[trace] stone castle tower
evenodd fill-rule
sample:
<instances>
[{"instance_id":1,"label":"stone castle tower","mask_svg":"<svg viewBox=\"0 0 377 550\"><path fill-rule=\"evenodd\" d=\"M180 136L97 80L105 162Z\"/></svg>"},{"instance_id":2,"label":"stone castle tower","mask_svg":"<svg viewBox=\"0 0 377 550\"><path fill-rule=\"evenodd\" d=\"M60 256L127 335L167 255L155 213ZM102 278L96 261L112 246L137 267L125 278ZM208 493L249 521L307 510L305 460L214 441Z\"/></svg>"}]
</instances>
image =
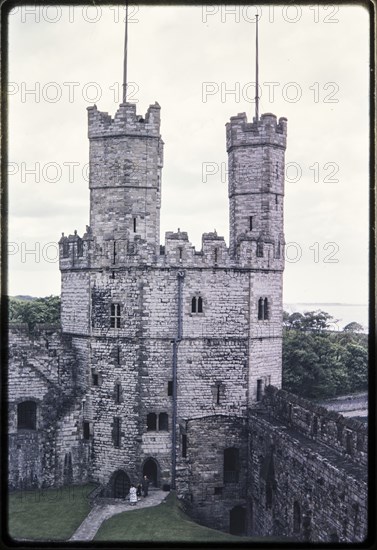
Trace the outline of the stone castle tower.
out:
<instances>
[{"instance_id":1,"label":"stone castle tower","mask_svg":"<svg viewBox=\"0 0 377 550\"><path fill-rule=\"evenodd\" d=\"M61 302L61 326L12 327L9 346L9 486L12 490L97 482L94 499L99 496L125 498L131 485L147 475L154 487L174 488L186 511L199 523L235 534L288 536L303 541L363 541L366 535L367 456L368 440L366 427L280 389L282 371L282 281L284 265L283 203L287 122L267 113L248 122L245 112L231 118L226 125L226 144L229 160L229 247L218 233L203 233L201 250L195 251L185 231L166 232L164 245L160 245L160 211L163 158L163 142L160 135L160 105L151 105L144 117L137 114L135 105L124 101L113 118L95 106L88 108L90 152L90 223L82 237L76 233L60 238Z\"/></svg>"},{"instance_id":2,"label":"stone castle tower","mask_svg":"<svg viewBox=\"0 0 377 550\"><path fill-rule=\"evenodd\" d=\"M91 476L115 495L145 472L158 484L185 485L185 463L188 441L185 427L190 420L214 416L246 418L248 407L262 398L265 385L281 386L282 314L282 277L284 266L283 204L284 190L284 155L286 144L286 120L267 113L249 124L244 113L232 117L226 128L229 170L230 244L227 249L224 238L214 233L203 233L201 251L195 251L185 232L168 232L162 247L159 238L159 222L163 142L160 135L160 106L152 104L144 117L137 115L135 105L123 102L113 119L95 106L88 108L90 150L90 224L82 238L75 233L60 240L60 266L62 277L62 331L71 338L78 357L76 379L82 390L82 437L92 445Z\"/></svg>"}]
</instances>

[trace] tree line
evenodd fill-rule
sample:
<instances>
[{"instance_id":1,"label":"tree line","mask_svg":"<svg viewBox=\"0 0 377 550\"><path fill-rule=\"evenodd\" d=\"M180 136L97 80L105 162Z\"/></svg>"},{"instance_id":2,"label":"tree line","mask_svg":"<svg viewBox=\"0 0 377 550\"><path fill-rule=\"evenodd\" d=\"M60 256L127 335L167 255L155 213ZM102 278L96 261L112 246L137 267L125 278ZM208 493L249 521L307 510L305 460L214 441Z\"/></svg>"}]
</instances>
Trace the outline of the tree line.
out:
<instances>
[{"instance_id":1,"label":"tree line","mask_svg":"<svg viewBox=\"0 0 377 550\"><path fill-rule=\"evenodd\" d=\"M302 313L296 312L290 314L284 311L283 318L283 360L282 385L284 389L301 396L320 399L367 390L368 378L368 358L367 335L362 332L363 327L354 321L345 326L341 332L332 330L337 322L329 313L320 310ZM60 323L60 296L50 296L43 298L24 298L10 297L9 302L9 323L26 323L32 331L38 323Z\"/></svg>"},{"instance_id":2,"label":"tree line","mask_svg":"<svg viewBox=\"0 0 377 550\"><path fill-rule=\"evenodd\" d=\"M345 326L342 331L330 330L339 322L323 310L306 312L302 314L297 312L290 314L284 311L283 320L283 389L304 397L322 399L367 390L368 382L368 354L367 335L362 332L363 328L359 323L353 322Z\"/></svg>"}]
</instances>

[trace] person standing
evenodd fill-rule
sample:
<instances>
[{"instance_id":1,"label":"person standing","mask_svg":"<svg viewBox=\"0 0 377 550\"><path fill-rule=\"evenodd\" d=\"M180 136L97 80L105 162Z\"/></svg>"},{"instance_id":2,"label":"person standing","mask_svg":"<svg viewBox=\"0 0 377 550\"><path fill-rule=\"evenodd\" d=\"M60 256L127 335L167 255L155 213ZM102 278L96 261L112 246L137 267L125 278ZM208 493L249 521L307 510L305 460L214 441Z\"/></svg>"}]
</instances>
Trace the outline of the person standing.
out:
<instances>
[{"instance_id":1,"label":"person standing","mask_svg":"<svg viewBox=\"0 0 377 550\"><path fill-rule=\"evenodd\" d=\"M129 497L130 503L132 506L136 505L137 501L137 492L136 488L132 483L130 489L129 493Z\"/></svg>"},{"instance_id":2,"label":"person standing","mask_svg":"<svg viewBox=\"0 0 377 550\"><path fill-rule=\"evenodd\" d=\"M143 495L144 497L148 496L148 491L149 481L147 476L145 474L142 481L142 485Z\"/></svg>"}]
</instances>

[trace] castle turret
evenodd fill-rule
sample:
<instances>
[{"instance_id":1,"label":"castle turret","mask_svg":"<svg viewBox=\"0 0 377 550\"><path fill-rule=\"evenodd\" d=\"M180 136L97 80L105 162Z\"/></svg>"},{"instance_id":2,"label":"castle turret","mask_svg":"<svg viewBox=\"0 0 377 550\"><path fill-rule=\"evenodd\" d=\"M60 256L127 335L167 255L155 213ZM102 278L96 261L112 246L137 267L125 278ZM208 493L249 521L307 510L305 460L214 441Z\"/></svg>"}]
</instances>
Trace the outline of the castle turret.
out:
<instances>
[{"instance_id":1,"label":"castle turret","mask_svg":"<svg viewBox=\"0 0 377 550\"><path fill-rule=\"evenodd\" d=\"M155 254L159 245L161 171L163 164L163 144L160 134L160 106L156 103L150 106L144 118L136 114L136 105L129 103L122 103L113 118L106 113L98 111L96 106L88 107L88 135L90 142L90 166L89 185L91 194L90 201L90 226L94 236L104 240L102 244L112 249L113 263L119 261L120 251L137 243L138 247L145 243L149 253Z\"/></svg>"},{"instance_id":2,"label":"castle turret","mask_svg":"<svg viewBox=\"0 0 377 550\"><path fill-rule=\"evenodd\" d=\"M283 224L284 174L285 170L284 158L286 145L287 126L285 118L280 118L278 123L275 114L263 114L259 120L248 124L245 112L233 117L226 125L229 172L230 241L230 254L249 267L264 268L283 268L283 247L284 243Z\"/></svg>"},{"instance_id":3,"label":"castle turret","mask_svg":"<svg viewBox=\"0 0 377 550\"><path fill-rule=\"evenodd\" d=\"M278 120L274 114L263 114L259 119L256 115L252 123L248 123L245 112L231 118L226 127L229 170L230 246L230 254L236 265L248 270L250 275L249 316L249 403L261 399L265 386L271 383L280 387L281 381L283 300L282 299L282 278L284 266L284 239L283 216L284 178L285 169L284 158L286 146L287 126L285 117Z\"/></svg>"}]
</instances>

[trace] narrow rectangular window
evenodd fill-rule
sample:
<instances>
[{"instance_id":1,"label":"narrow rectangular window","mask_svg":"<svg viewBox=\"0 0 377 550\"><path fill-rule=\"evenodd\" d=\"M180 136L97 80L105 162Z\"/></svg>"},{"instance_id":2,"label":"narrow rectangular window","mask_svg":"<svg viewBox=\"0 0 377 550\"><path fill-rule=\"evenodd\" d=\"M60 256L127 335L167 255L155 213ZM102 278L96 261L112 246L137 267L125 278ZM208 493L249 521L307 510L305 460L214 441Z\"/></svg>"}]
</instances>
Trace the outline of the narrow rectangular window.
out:
<instances>
[{"instance_id":1,"label":"narrow rectangular window","mask_svg":"<svg viewBox=\"0 0 377 550\"><path fill-rule=\"evenodd\" d=\"M133 232L136 233L136 217L134 217L133 220Z\"/></svg>"},{"instance_id":2,"label":"narrow rectangular window","mask_svg":"<svg viewBox=\"0 0 377 550\"><path fill-rule=\"evenodd\" d=\"M181 262L182 258L182 255L183 251L181 247L179 247L179 259Z\"/></svg>"},{"instance_id":3,"label":"narrow rectangular window","mask_svg":"<svg viewBox=\"0 0 377 550\"><path fill-rule=\"evenodd\" d=\"M118 405L121 401L121 384L117 383L115 387L115 401Z\"/></svg>"},{"instance_id":4,"label":"narrow rectangular window","mask_svg":"<svg viewBox=\"0 0 377 550\"><path fill-rule=\"evenodd\" d=\"M168 414L164 412L163 412L159 414L159 423L158 427L159 431L168 431Z\"/></svg>"},{"instance_id":5,"label":"narrow rectangular window","mask_svg":"<svg viewBox=\"0 0 377 550\"><path fill-rule=\"evenodd\" d=\"M157 429L157 415L154 413L148 413L147 418L147 431L156 431Z\"/></svg>"},{"instance_id":6,"label":"narrow rectangular window","mask_svg":"<svg viewBox=\"0 0 377 550\"><path fill-rule=\"evenodd\" d=\"M85 440L89 440L90 436L90 426L88 421L83 421L83 439Z\"/></svg>"},{"instance_id":7,"label":"narrow rectangular window","mask_svg":"<svg viewBox=\"0 0 377 550\"><path fill-rule=\"evenodd\" d=\"M118 366L120 363L120 346L117 346L117 353L116 358Z\"/></svg>"},{"instance_id":8,"label":"narrow rectangular window","mask_svg":"<svg viewBox=\"0 0 377 550\"><path fill-rule=\"evenodd\" d=\"M92 385L94 386L98 386L99 384L98 385L99 380L98 373L94 372L92 372Z\"/></svg>"},{"instance_id":9,"label":"narrow rectangular window","mask_svg":"<svg viewBox=\"0 0 377 550\"><path fill-rule=\"evenodd\" d=\"M116 254L117 256L116 249L116 243L114 240L113 247L113 264L117 263L116 262Z\"/></svg>"},{"instance_id":10,"label":"narrow rectangular window","mask_svg":"<svg viewBox=\"0 0 377 550\"><path fill-rule=\"evenodd\" d=\"M253 216L249 216L249 230L252 231L253 229Z\"/></svg>"},{"instance_id":11,"label":"narrow rectangular window","mask_svg":"<svg viewBox=\"0 0 377 550\"><path fill-rule=\"evenodd\" d=\"M218 261L218 248L215 248L214 251L214 262L217 263Z\"/></svg>"},{"instance_id":12,"label":"narrow rectangular window","mask_svg":"<svg viewBox=\"0 0 377 550\"><path fill-rule=\"evenodd\" d=\"M173 381L168 381L168 388L167 390L168 396L172 396L173 394Z\"/></svg>"},{"instance_id":13,"label":"narrow rectangular window","mask_svg":"<svg viewBox=\"0 0 377 550\"><path fill-rule=\"evenodd\" d=\"M187 436L186 434L182 434L182 457L185 458L187 457Z\"/></svg>"},{"instance_id":14,"label":"narrow rectangular window","mask_svg":"<svg viewBox=\"0 0 377 550\"><path fill-rule=\"evenodd\" d=\"M120 304L111 304L111 313L110 318L111 324L111 328L120 328Z\"/></svg>"},{"instance_id":15,"label":"narrow rectangular window","mask_svg":"<svg viewBox=\"0 0 377 550\"><path fill-rule=\"evenodd\" d=\"M256 400L259 401L262 399L262 379L258 379L257 382L257 395Z\"/></svg>"},{"instance_id":16,"label":"narrow rectangular window","mask_svg":"<svg viewBox=\"0 0 377 550\"><path fill-rule=\"evenodd\" d=\"M120 447L121 439L121 419L118 417L114 417L113 422L114 420L113 429L113 438L114 446L116 447Z\"/></svg>"},{"instance_id":17,"label":"narrow rectangular window","mask_svg":"<svg viewBox=\"0 0 377 550\"><path fill-rule=\"evenodd\" d=\"M217 388L216 403L219 404L220 404L220 391L221 385L219 384L217 384Z\"/></svg>"},{"instance_id":18,"label":"narrow rectangular window","mask_svg":"<svg viewBox=\"0 0 377 550\"><path fill-rule=\"evenodd\" d=\"M266 297L264 300L264 309L263 316L265 320L268 320L269 318L269 305L268 300Z\"/></svg>"}]
</instances>

